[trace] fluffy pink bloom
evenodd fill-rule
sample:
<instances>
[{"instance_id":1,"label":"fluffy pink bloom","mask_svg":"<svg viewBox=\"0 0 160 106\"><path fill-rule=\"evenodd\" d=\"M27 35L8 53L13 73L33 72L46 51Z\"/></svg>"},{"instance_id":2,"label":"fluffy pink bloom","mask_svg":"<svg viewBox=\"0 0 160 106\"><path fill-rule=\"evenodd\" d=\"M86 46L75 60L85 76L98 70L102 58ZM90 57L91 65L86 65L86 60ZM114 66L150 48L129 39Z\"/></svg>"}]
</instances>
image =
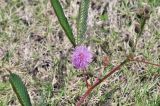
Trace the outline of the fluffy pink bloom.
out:
<instances>
[{"instance_id":1,"label":"fluffy pink bloom","mask_svg":"<svg viewBox=\"0 0 160 106\"><path fill-rule=\"evenodd\" d=\"M92 54L88 49L86 46L78 46L78 48L77 46L73 52L72 57L72 64L73 64L75 68L80 69L85 69L92 60L93 55Z\"/></svg>"}]
</instances>

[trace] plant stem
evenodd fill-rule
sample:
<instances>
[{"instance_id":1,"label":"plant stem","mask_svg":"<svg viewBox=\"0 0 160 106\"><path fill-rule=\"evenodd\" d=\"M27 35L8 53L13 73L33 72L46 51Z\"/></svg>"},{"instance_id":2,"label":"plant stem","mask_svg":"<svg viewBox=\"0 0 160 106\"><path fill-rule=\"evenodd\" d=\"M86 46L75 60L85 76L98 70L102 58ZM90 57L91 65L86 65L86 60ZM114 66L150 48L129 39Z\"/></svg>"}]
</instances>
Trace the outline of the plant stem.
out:
<instances>
[{"instance_id":1,"label":"plant stem","mask_svg":"<svg viewBox=\"0 0 160 106\"><path fill-rule=\"evenodd\" d=\"M86 70L87 69L83 70L83 75L86 85L86 86L88 89L91 85L88 83L86 74Z\"/></svg>"},{"instance_id":2,"label":"plant stem","mask_svg":"<svg viewBox=\"0 0 160 106\"><path fill-rule=\"evenodd\" d=\"M160 64L155 64L147 61L135 59L129 59L129 61L133 61L140 62L147 64L153 65L154 66L160 67Z\"/></svg>"},{"instance_id":3,"label":"plant stem","mask_svg":"<svg viewBox=\"0 0 160 106\"><path fill-rule=\"evenodd\" d=\"M138 40L139 40L140 36L141 36L144 29L145 23L146 23L146 19L142 18L141 21L140 31L137 36L135 42L134 47L133 45L133 50L131 50L135 52Z\"/></svg>"},{"instance_id":4,"label":"plant stem","mask_svg":"<svg viewBox=\"0 0 160 106\"><path fill-rule=\"evenodd\" d=\"M97 82L89 88L81 98L76 105L76 106L80 106L88 95L89 95L92 90L102 82L111 75L121 68L124 64L128 62L128 59L125 60L119 65L115 67L107 74L101 79L100 78L98 82Z\"/></svg>"},{"instance_id":5,"label":"plant stem","mask_svg":"<svg viewBox=\"0 0 160 106\"><path fill-rule=\"evenodd\" d=\"M100 81L98 81L94 84L88 88L88 89L85 93L80 99L77 103L76 106L80 106L84 101L86 97L90 94L92 90L102 82L108 78L110 76L117 71L125 64L130 61L142 62L143 63L153 65L159 67L160 67L160 64L156 64L142 60L135 59L128 57L127 59L122 62L122 63L115 67L107 74L101 79L98 80Z\"/></svg>"}]
</instances>

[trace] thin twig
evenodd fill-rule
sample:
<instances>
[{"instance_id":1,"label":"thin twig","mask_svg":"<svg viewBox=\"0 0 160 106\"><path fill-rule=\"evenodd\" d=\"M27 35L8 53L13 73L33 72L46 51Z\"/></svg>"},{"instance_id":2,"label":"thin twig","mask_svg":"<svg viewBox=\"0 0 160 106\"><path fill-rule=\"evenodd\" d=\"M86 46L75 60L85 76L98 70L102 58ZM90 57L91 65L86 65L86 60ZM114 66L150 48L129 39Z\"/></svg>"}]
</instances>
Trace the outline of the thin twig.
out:
<instances>
[{"instance_id":1,"label":"thin twig","mask_svg":"<svg viewBox=\"0 0 160 106\"><path fill-rule=\"evenodd\" d=\"M86 73L86 69L83 70L83 75L87 88L89 88L91 86L88 82Z\"/></svg>"},{"instance_id":2,"label":"thin twig","mask_svg":"<svg viewBox=\"0 0 160 106\"><path fill-rule=\"evenodd\" d=\"M106 75L92 86L88 89L78 102L76 105L76 106L80 106L88 95L89 95L92 90L102 82L107 78L118 70L127 62L128 62L128 59L127 59L124 61L119 65L115 67Z\"/></svg>"},{"instance_id":3,"label":"thin twig","mask_svg":"<svg viewBox=\"0 0 160 106\"><path fill-rule=\"evenodd\" d=\"M160 67L160 64L155 64L147 61L135 59L128 59L131 61L141 62L147 64L149 64L155 66Z\"/></svg>"},{"instance_id":4,"label":"thin twig","mask_svg":"<svg viewBox=\"0 0 160 106\"><path fill-rule=\"evenodd\" d=\"M156 64L146 61L135 59L129 57L125 60L119 65L115 67L106 75L101 79L100 78L98 82L97 82L89 88L88 89L85 93L80 99L76 105L76 106L80 106L84 101L86 97L90 94L93 89L106 79L111 75L117 71L126 63L130 61L142 62L143 63L152 65L160 67L160 64Z\"/></svg>"}]
</instances>

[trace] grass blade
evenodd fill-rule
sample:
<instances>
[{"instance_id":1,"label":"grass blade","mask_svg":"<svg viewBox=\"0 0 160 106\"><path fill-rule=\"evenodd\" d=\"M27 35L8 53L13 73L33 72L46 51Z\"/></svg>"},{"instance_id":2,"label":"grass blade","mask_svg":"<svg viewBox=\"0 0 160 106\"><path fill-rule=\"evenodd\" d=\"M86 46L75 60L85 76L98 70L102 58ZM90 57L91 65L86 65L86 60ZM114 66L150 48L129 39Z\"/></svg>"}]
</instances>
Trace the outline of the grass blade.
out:
<instances>
[{"instance_id":1,"label":"grass blade","mask_svg":"<svg viewBox=\"0 0 160 106\"><path fill-rule=\"evenodd\" d=\"M77 22L78 26L77 25L78 31L78 38L81 40L79 41L83 41L85 38L85 36L84 35L87 29L87 24L88 12L89 4L90 0L81 0L81 2L79 10L79 14Z\"/></svg>"},{"instance_id":2,"label":"grass blade","mask_svg":"<svg viewBox=\"0 0 160 106\"><path fill-rule=\"evenodd\" d=\"M76 46L75 39L73 35L72 29L69 24L67 19L64 14L62 7L59 1L60 0L51 0L51 4L55 12L55 13L57 16L60 23L60 24L65 32L68 38L73 45L74 46Z\"/></svg>"},{"instance_id":3,"label":"grass blade","mask_svg":"<svg viewBox=\"0 0 160 106\"><path fill-rule=\"evenodd\" d=\"M20 77L17 75L13 73L10 73L10 75L9 80L12 86L12 87L18 98L20 103L21 103L22 106L32 106L30 100L27 90Z\"/></svg>"}]
</instances>

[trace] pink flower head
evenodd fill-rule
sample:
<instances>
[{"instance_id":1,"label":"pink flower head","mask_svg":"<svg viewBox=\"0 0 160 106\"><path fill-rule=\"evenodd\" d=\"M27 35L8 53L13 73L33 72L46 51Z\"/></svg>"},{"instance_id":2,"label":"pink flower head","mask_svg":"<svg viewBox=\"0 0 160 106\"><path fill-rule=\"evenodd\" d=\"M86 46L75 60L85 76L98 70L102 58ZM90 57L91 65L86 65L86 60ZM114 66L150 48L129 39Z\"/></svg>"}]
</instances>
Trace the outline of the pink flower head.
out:
<instances>
[{"instance_id":1,"label":"pink flower head","mask_svg":"<svg viewBox=\"0 0 160 106\"><path fill-rule=\"evenodd\" d=\"M72 57L72 64L73 64L75 68L80 69L85 69L92 60L92 56L93 57L91 52L90 52L86 46L78 46L78 48L77 46L73 52Z\"/></svg>"}]
</instances>

